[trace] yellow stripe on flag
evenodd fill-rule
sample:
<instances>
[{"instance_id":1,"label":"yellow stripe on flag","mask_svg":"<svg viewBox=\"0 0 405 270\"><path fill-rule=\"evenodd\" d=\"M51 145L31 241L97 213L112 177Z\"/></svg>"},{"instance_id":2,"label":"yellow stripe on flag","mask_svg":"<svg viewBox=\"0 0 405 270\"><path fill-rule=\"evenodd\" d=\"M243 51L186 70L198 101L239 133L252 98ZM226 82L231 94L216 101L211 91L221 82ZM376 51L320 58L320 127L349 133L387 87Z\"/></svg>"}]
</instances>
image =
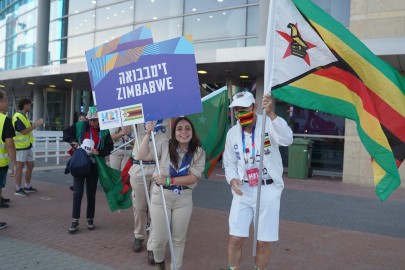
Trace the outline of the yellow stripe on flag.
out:
<instances>
[{"instance_id":1,"label":"yellow stripe on flag","mask_svg":"<svg viewBox=\"0 0 405 270\"><path fill-rule=\"evenodd\" d=\"M341 41L338 37L320 25L311 20L310 22L320 34L327 45L329 46L333 44L333 48L355 71L360 77L364 84L372 91L404 117L405 117L405 106L403 106L404 96L398 87L382 73L376 68L345 43Z\"/></svg>"},{"instance_id":2,"label":"yellow stripe on flag","mask_svg":"<svg viewBox=\"0 0 405 270\"><path fill-rule=\"evenodd\" d=\"M354 105L359 116L359 122L362 129L376 142L390 151L392 151L387 139L381 128L379 121L372 115L365 110L364 111L362 99L359 96L355 94L343 84L331 79L313 74L310 74L302 78L290 84L290 85L298 88L302 88L309 91L320 95L342 100Z\"/></svg>"},{"instance_id":3,"label":"yellow stripe on flag","mask_svg":"<svg viewBox=\"0 0 405 270\"><path fill-rule=\"evenodd\" d=\"M376 187L380 182L382 178L386 175L386 171L381 167L379 165L375 160L375 159L372 160L372 164L374 175L374 183Z\"/></svg>"}]
</instances>

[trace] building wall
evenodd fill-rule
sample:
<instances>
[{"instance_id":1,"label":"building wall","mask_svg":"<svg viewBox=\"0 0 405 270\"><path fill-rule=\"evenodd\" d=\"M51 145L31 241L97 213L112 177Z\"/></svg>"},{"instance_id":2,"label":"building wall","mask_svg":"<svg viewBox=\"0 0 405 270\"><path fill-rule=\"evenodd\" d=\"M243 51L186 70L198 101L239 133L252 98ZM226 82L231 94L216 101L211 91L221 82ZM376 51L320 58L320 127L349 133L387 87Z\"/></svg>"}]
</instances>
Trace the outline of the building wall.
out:
<instances>
[{"instance_id":1,"label":"building wall","mask_svg":"<svg viewBox=\"0 0 405 270\"><path fill-rule=\"evenodd\" d=\"M352 0L351 5L350 31L361 39L385 38L394 37L405 37L405 0ZM350 120L346 120L345 144L344 149L343 182L348 183L365 186L374 186L373 171L370 156L360 141L357 133L355 121ZM402 165L399 170L400 174L401 182L405 182L405 165ZM405 183L400 186L405 189Z\"/></svg>"},{"instance_id":2,"label":"building wall","mask_svg":"<svg viewBox=\"0 0 405 270\"><path fill-rule=\"evenodd\" d=\"M367 39L405 36L405 0L352 0L351 3L350 30L360 39Z\"/></svg>"}]
</instances>

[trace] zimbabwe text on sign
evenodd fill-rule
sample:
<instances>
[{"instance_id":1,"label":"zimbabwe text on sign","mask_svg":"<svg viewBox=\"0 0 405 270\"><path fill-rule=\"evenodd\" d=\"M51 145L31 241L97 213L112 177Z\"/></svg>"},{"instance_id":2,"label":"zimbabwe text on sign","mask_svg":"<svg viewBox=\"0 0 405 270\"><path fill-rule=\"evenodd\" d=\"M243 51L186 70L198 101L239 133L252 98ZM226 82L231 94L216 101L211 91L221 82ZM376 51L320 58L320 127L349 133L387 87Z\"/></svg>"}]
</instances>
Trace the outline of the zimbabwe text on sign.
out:
<instances>
[{"instance_id":1,"label":"zimbabwe text on sign","mask_svg":"<svg viewBox=\"0 0 405 270\"><path fill-rule=\"evenodd\" d=\"M189 114L198 113L202 111L198 79L193 45L185 36L161 42L147 45L91 59L91 74L99 112L113 109L142 104L144 120L149 121Z\"/></svg>"}]
</instances>

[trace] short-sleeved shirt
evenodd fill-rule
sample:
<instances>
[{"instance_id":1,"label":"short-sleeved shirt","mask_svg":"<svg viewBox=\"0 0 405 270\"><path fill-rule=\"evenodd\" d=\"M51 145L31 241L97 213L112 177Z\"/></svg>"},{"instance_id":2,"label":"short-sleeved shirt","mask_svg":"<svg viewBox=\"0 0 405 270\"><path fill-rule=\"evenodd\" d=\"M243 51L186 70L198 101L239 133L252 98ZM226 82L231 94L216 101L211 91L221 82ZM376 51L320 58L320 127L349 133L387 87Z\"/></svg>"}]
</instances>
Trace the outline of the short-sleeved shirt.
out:
<instances>
[{"instance_id":1,"label":"short-sleeved shirt","mask_svg":"<svg viewBox=\"0 0 405 270\"><path fill-rule=\"evenodd\" d=\"M16 136L14 128L12 124L12 119L11 121L10 117L6 117L3 128L3 131L1 135L2 136L2 140L5 142L7 138L12 138Z\"/></svg>"},{"instance_id":2,"label":"short-sleeved shirt","mask_svg":"<svg viewBox=\"0 0 405 270\"><path fill-rule=\"evenodd\" d=\"M126 143L123 138L118 138L118 139L114 141L114 147L116 147L120 146L125 143ZM121 130L121 128L119 127L115 128L111 128L109 129L111 136L120 132ZM128 135L129 139L135 138L134 137L134 133L131 126L131 133ZM132 150L132 145L128 145L128 150Z\"/></svg>"},{"instance_id":3,"label":"short-sleeved shirt","mask_svg":"<svg viewBox=\"0 0 405 270\"><path fill-rule=\"evenodd\" d=\"M161 141L163 140L167 140L170 138L171 134L170 120L168 119L164 119L162 123L161 122L162 127L159 131L155 133L155 142L156 144ZM143 124L137 124L136 126L138 138L138 143L140 144L142 140L145 135L145 125ZM136 143L135 143L132 154L132 156L136 159L138 152L138 148L136 147ZM152 142L150 142L149 145L149 150L152 154L153 160L154 158L154 151ZM157 120L153 122L156 124Z\"/></svg>"},{"instance_id":4,"label":"short-sleeved shirt","mask_svg":"<svg viewBox=\"0 0 405 270\"><path fill-rule=\"evenodd\" d=\"M159 160L160 170L161 174L169 176L170 174L170 164L169 145L169 141L170 140L166 139L156 143L156 149ZM190 165L189 172L196 176L197 178L201 178L202 173L204 172L205 166L205 151L200 147L198 147L194 154ZM186 152L179 152L179 164L180 164ZM193 189L197 184L196 182L195 184L189 185L189 187ZM157 175L157 170L153 173Z\"/></svg>"}]
</instances>

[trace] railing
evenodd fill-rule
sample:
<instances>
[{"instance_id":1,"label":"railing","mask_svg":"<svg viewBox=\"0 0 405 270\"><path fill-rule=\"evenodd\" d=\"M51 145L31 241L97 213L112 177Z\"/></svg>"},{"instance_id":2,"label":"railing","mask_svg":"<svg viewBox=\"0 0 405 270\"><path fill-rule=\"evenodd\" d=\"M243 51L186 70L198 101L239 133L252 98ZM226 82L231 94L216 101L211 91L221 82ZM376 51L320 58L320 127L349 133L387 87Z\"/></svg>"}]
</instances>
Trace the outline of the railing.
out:
<instances>
[{"instance_id":1,"label":"railing","mask_svg":"<svg viewBox=\"0 0 405 270\"><path fill-rule=\"evenodd\" d=\"M63 141L63 131L33 131L34 140L33 149L34 159L43 158L45 159L45 162L48 162L48 158L56 158L56 162L59 166L61 157L68 157L70 156L68 152L71 147L69 144Z\"/></svg>"}]
</instances>

